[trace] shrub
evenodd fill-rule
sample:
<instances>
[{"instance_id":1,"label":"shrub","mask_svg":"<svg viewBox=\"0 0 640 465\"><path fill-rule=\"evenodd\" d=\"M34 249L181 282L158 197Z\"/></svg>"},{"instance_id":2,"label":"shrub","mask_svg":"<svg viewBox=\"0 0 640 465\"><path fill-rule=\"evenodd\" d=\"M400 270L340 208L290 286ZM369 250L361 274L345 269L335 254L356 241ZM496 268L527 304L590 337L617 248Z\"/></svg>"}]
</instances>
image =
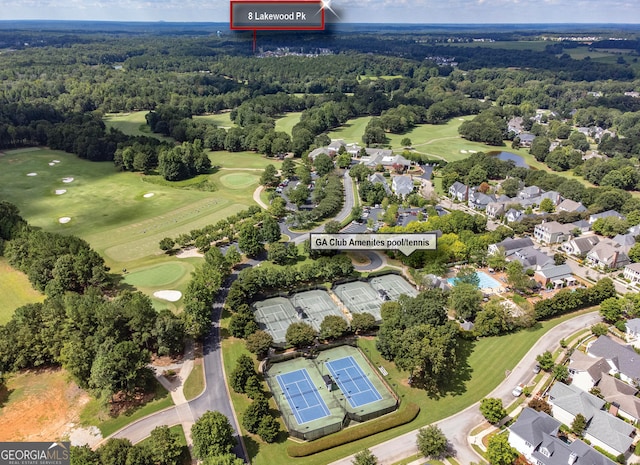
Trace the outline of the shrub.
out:
<instances>
[{"instance_id":1,"label":"shrub","mask_svg":"<svg viewBox=\"0 0 640 465\"><path fill-rule=\"evenodd\" d=\"M414 420L418 414L420 410L419 406L413 403L408 403L405 409L390 414L354 427L348 428L340 432L324 437L312 442L292 445L287 448L288 455L292 457L303 457L317 453L355 441L392 428L406 424Z\"/></svg>"}]
</instances>

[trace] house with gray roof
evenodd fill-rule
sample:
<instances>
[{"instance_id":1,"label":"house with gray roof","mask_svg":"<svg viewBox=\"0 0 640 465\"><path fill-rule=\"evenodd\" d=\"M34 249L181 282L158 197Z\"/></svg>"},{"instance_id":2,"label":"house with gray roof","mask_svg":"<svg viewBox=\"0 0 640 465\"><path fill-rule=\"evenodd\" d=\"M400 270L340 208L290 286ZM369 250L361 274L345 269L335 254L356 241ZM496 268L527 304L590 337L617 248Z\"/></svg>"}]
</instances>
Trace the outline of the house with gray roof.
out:
<instances>
[{"instance_id":1,"label":"house with gray roof","mask_svg":"<svg viewBox=\"0 0 640 465\"><path fill-rule=\"evenodd\" d=\"M521 210L517 210L513 208L510 208L504 215L507 222L520 222L524 216L524 212Z\"/></svg>"},{"instance_id":2,"label":"house with gray roof","mask_svg":"<svg viewBox=\"0 0 640 465\"><path fill-rule=\"evenodd\" d=\"M534 197L537 197L543 193L543 190L541 189L537 186L529 186L524 188L519 191L517 197L521 199L526 199Z\"/></svg>"},{"instance_id":3,"label":"house with gray roof","mask_svg":"<svg viewBox=\"0 0 640 465\"><path fill-rule=\"evenodd\" d=\"M326 147L319 147L321 148L317 148L310 152L308 156L311 161L314 161L316 157L320 155L320 154L324 154L330 156L333 152L329 149Z\"/></svg>"},{"instance_id":4,"label":"house with gray roof","mask_svg":"<svg viewBox=\"0 0 640 465\"><path fill-rule=\"evenodd\" d=\"M504 249L505 253L507 257L513 254L517 250L526 248L533 247L534 244L530 237L526 237L524 238L507 238L502 241L501 242L489 245L488 250L488 254L492 254L496 253L500 249Z\"/></svg>"},{"instance_id":5,"label":"house with gray roof","mask_svg":"<svg viewBox=\"0 0 640 465\"><path fill-rule=\"evenodd\" d=\"M633 440L632 436L635 432L635 428L624 421L602 410L605 401L575 386L565 384L557 381L549 392L549 402L552 407L552 416L566 425L571 425L577 415L582 414L588 422L583 436L593 444L614 455L628 453Z\"/></svg>"},{"instance_id":6,"label":"house with gray roof","mask_svg":"<svg viewBox=\"0 0 640 465\"><path fill-rule=\"evenodd\" d=\"M574 228L580 230L580 232L585 233L589 231L590 231L590 225L588 221L586 220L579 220L572 223L571 223Z\"/></svg>"},{"instance_id":7,"label":"house with gray roof","mask_svg":"<svg viewBox=\"0 0 640 465\"><path fill-rule=\"evenodd\" d=\"M640 346L640 318L634 318L626 321L625 325L626 329L625 339L627 343L631 344L637 347ZM640 265L639 263L635 265Z\"/></svg>"},{"instance_id":8,"label":"house with gray roof","mask_svg":"<svg viewBox=\"0 0 640 465\"><path fill-rule=\"evenodd\" d=\"M635 387L629 385L609 375L604 375L601 379L597 386L601 394L607 402L611 404L609 411L612 415L618 415L635 423L640 422L640 399L635 396L638 391Z\"/></svg>"},{"instance_id":9,"label":"house with gray roof","mask_svg":"<svg viewBox=\"0 0 640 465\"><path fill-rule=\"evenodd\" d=\"M478 210L485 210L488 204L496 201L495 196L483 193L475 189L474 189L469 192L468 205L472 208Z\"/></svg>"},{"instance_id":10,"label":"house with gray roof","mask_svg":"<svg viewBox=\"0 0 640 465\"><path fill-rule=\"evenodd\" d=\"M366 179L373 184L381 184L384 188L385 191L388 196L392 193L390 188L385 177L380 173L373 173Z\"/></svg>"},{"instance_id":11,"label":"house with gray roof","mask_svg":"<svg viewBox=\"0 0 640 465\"><path fill-rule=\"evenodd\" d=\"M614 243L616 243L620 245L626 253L627 253L636 242L634 235L630 234L618 234L612 239Z\"/></svg>"},{"instance_id":12,"label":"house with gray roof","mask_svg":"<svg viewBox=\"0 0 640 465\"><path fill-rule=\"evenodd\" d=\"M346 149L346 144L344 140L340 139L336 139L331 141L327 148L332 152L335 154L339 151L341 147L345 147Z\"/></svg>"},{"instance_id":13,"label":"house with gray roof","mask_svg":"<svg viewBox=\"0 0 640 465\"><path fill-rule=\"evenodd\" d=\"M528 133L520 133L518 136L520 140L520 145L524 147L531 147L531 145L536 136L534 134Z\"/></svg>"},{"instance_id":14,"label":"house with gray roof","mask_svg":"<svg viewBox=\"0 0 640 465\"><path fill-rule=\"evenodd\" d=\"M518 417L517 421L509 428L509 444L522 454L529 463L540 465L614 465L614 462L579 439L569 443L558 438L558 433L561 423L543 412L538 412L526 406Z\"/></svg>"},{"instance_id":15,"label":"house with gray roof","mask_svg":"<svg viewBox=\"0 0 640 465\"><path fill-rule=\"evenodd\" d=\"M503 215L505 212L505 202L495 201L497 202L491 202L486 205L485 212L489 218L496 218Z\"/></svg>"},{"instance_id":16,"label":"house with gray roof","mask_svg":"<svg viewBox=\"0 0 640 465\"><path fill-rule=\"evenodd\" d=\"M590 252L592 248L600 242L599 236L595 235L587 235L568 240L562 244L560 248L565 252L571 255L582 257L586 257L586 254Z\"/></svg>"},{"instance_id":17,"label":"house with gray roof","mask_svg":"<svg viewBox=\"0 0 640 465\"><path fill-rule=\"evenodd\" d=\"M362 157L361 162L367 166L372 168L381 165L386 169L392 169L396 165L400 165L405 169L411 166L411 162L401 155L394 155L390 149L384 149L366 148L367 157Z\"/></svg>"},{"instance_id":18,"label":"house with gray roof","mask_svg":"<svg viewBox=\"0 0 640 465\"><path fill-rule=\"evenodd\" d=\"M534 237L540 242L548 244L553 244L565 242L572 237L571 233L573 229L572 225L568 224L563 224L556 221L549 222L544 222L535 226L534 231Z\"/></svg>"},{"instance_id":19,"label":"house with gray roof","mask_svg":"<svg viewBox=\"0 0 640 465\"><path fill-rule=\"evenodd\" d=\"M541 286L546 287L550 286L556 289L563 288L569 286L575 285L576 281L572 274L570 266L566 264L556 265L555 263L536 270L534 274L534 278Z\"/></svg>"},{"instance_id":20,"label":"house with gray roof","mask_svg":"<svg viewBox=\"0 0 640 465\"><path fill-rule=\"evenodd\" d=\"M469 188L464 184L460 182L456 181L449 188L448 192L450 197L460 202L464 202L468 200Z\"/></svg>"},{"instance_id":21,"label":"house with gray roof","mask_svg":"<svg viewBox=\"0 0 640 465\"><path fill-rule=\"evenodd\" d=\"M611 240L606 239L601 241L586 255L586 261L594 266L603 268L614 269L622 268L630 263L630 260L623 247L618 244L611 241Z\"/></svg>"},{"instance_id":22,"label":"house with gray roof","mask_svg":"<svg viewBox=\"0 0 640 465\"><path fill-rule=\"evenodd\" d=\"M556 210L559 212L574 212L581 213L587 210L585 206L581 202L577 202L570 199L565 199L557 206Z\"/></svg>"},{"instance_id":23,"label":"house with gray roof","mask_svg":"<svg viewBox=\"0 0 640 465\"><path fill-rule=\"evenodd\" d=\"M507 256L507 261L517 260L523 265L524 269L534 269L532 270L540 269L551 266L555 264L555 260L548 255L532 246L532 247L523 248L515 251L512 255Z\"/></svg>"},{"instance_id":24,"label":"house with gray roof","mask_svg":"<svg viewBox=\"0 0 640 465\"><path fill-rule=\"evenodd\" d=\"M624 278L629 280L633 283L640 283L640 263L632 263L625 266L624 271Z\"/></svg>"},{"instance_id":25,"label":"house with gray roof","mask_svg":"<svg viewBox=\"0 0 640 465\"><path fill-rule=\"evenodd\" d=\"M599 219L604 218L611 217L615 217L619 219L625 219L627 218L623 215L614 210L609 210L607 211L590 215L589 219L588 220L591 225L596 221Z\"/></svg>"},{"instance_id":26,"label":"house with gray roof","mask_svg":"<svg viewBox=\"0 0 640 465\"><path fill-rule=\"evenodd\" d=\"M639 225L635 225L633 226L628 229L628 233L633 235L634 237L638 235L640 235L640 223Z\"/></svg>"},{"instance_id":27,"label":"house with gray roof","mask_svg":"<svg viewBox=\"0 0 640 465\"><path fill-rule=\"evenodd\" d=\"M413 181L411 176L407 175L403 175L401 176L394 176L392 180L392 189L396 195L403 198L412 193L414 189Z\"/></svg>"},{"instance_id":28,"label":"house with gray roof","mask_svg":"<svg viewBox=\"0 0 640 465\"><path fill-rule=\"evenodd\" d=\"M629 346L622 345L617 343L607 336L600 336L597 340L591 343L586 349L589 356L606 359L610 367L609 373L614 376L619 373L620 379L628 383L632 384L640 382L640 355L637 354L634 349Z\"/></svg>"},{"instance_id":29,"label":"house with gray roof","mask_svg":"<svg viewBox=\"0 0 640 465\"><path fill-rule=\"evenodd\" d=\"M603 376L609 376L610 366L604 358L595 358L590 356L579 350L574 350L570 357L568 368L572 380L571 384L587 392L599 383Z\"/></svg>"}]
</instances>

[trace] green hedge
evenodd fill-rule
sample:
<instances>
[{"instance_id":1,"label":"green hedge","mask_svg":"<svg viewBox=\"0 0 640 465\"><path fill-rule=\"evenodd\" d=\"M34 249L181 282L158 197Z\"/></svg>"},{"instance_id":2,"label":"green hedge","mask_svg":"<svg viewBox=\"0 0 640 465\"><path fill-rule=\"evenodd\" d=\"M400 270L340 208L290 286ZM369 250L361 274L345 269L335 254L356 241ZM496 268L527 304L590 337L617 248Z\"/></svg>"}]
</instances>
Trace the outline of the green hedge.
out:
<instances>
[{"instance_id":1,"label":"green hedge","mask_svg":"<svg viewBox=\"0 0 640 465\"><path fill-rule=\"evenodd\" d=\"M382 417L372 420L360 425L345 429L339 432L308 443L291 445L287 449L288 455L292 457L303 457L317 453L349 443L410 422L414 420L420 411L420 407L416 404L412 403L408 403L404 409Z\"/></svg>"}]
</instances>

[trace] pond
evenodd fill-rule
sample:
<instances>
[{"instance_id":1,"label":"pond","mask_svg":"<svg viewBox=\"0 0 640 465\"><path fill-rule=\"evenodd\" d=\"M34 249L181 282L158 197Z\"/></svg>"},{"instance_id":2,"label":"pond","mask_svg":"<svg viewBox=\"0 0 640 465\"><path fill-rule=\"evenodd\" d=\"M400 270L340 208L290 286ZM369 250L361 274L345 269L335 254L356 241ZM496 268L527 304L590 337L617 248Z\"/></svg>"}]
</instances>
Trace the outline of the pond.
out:
<instances>
[{"instance_id":1,"label":"pond","mask_svg":"<svg viewBox=\"0 0 640 465\"><path fill-rule=\"evenodd\" d=\"M509 152L503 151L499 152L490 152L490 155L494 155L499 159L505 161L510 160L514 161L515 165L519 167L529 168L529 166L524 160L522 156Z\"/></svg>"}]
</instances>

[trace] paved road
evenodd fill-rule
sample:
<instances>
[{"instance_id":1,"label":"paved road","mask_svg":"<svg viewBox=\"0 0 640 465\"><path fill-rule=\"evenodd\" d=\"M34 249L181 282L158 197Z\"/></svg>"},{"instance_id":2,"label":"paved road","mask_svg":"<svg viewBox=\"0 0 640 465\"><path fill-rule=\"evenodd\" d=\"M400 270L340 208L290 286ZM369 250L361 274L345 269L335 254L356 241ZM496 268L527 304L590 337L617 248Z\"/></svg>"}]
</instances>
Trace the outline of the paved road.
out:
<instances>
[{"instance_id":1,"label":"paved road","mask_svg":"<svg viewBox=\"0 0 640 465\"><path fill-rule=\"evenodd\" d=\"M248 462L246 452L242 443L239 439L239 433L240 429L231 402L224 372L220 340L219 322L223 304L231 284L237 277L236 270L227 280L218 294L212 310L212 318L213 322L211 330L205 339L203 350L203 358L206 386L204 392L198 397L187 403L169 408L146 417L123 428L115 433L110 437L121 438L129 438L134 444L149 436L154 427L163 425L172 426L178 424L191 424L203 415L206 411L213 410L223 413L229 420L235 432L235 438L239 441L233 451L237 456ZM250 259L244 266L255 266L260 262Z\"/></svg>"},{"instance_id":2,"label":"paved road","mask_svg":"<svg viewBox=\"0 0 640 465\"><path fill-rule=\"evenodd\" d=\"M343 183L345 195L343 207L339 213L332 219L339 222L344 221L350 215L355 203L354 196L354 190L351 178L348 171L345 171L343 178ZM285 232L295 244L299 244L308 239L310 233L319 233L324 231L324 225L320 225L306 233L301 234L290 232Z\"/></svg>"},{"instance_id":3,"label":"paved road","mask_svg":"<svg viewBox=\"0 0 640 465\"><path fill-rule=\"evenodd\" d=\"M560 324L542 336L511 372L487 397L502 398L504 406L510 404L514 399L511 393L513 387L521 383L529 383L532 377L532 370L536 362L535 357L546 350L553 351L558 348L558 341L582 329L587 328L602 320L596 311L577 317ZM451 443L456 454L457 461L462 464L467 464L481 460L467 441L469 432L484 420L479 411L479 403L475 403L463 411L436 423L440 427ZM377 457L381 465L391 464L417 453L416 438L418 430L415 430L370 448ZM351 465L354 456L350 456L335 462L331 465Z\"/></svg>"}]
</instances>

